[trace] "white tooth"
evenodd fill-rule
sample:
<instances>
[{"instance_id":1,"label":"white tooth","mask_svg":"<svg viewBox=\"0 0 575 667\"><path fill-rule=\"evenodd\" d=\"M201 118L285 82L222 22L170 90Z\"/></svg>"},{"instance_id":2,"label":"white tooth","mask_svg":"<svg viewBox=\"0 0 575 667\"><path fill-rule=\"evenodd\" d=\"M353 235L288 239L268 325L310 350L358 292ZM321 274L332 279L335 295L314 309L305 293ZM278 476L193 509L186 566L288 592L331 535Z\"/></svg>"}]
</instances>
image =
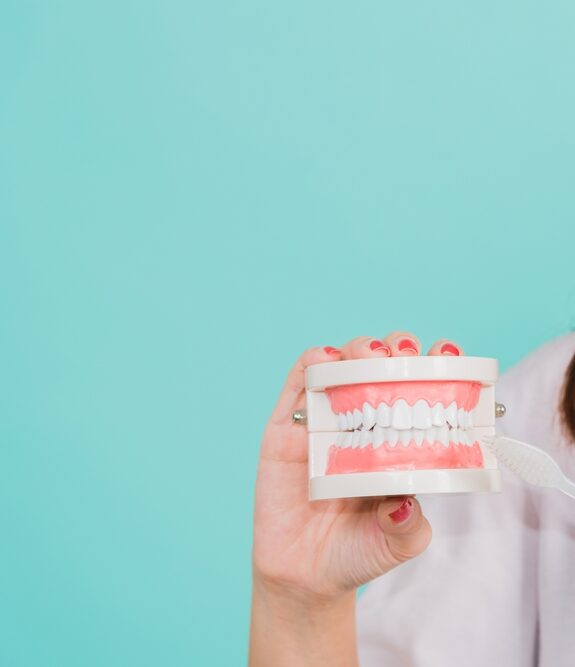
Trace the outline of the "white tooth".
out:
<instances>
[{"instance_id":1,"label":"white tooth","mask_svg":"<svg viewBox=\"0 0 575 667\"><path fill-rule=\"evenodd\" d=\"M353 415L349 410L346 414L347 425L347 429L349 430L353 429Z\"/></svg>"},{"instance_id":2,"label":"white tooth","mask_svg":"<svg viewBox=\"0 0 575 667\"><path fill-rule=\"evenodd\" d=\"M363 429L371 429L375 424L375 411L373 407L369 403L365 402L363 405Z\"/></svg>"},{"instance_id":3,"label":"white tooth","mask_svg":"<svg viewBox=\"0 0 575 667\"><path fill-rule=\"evenodd\" d=\"M373 431L373 447L379 447L383 443L385 438L385 434L384 429L376 425Z\"/></svg>"},{"instance_id":4,"label":"white tooth","mask_svg":"<svg viewBox=\"0 0 575 667\"><path fill-rule=\"evenodd\" d=\"M402 446L407 448L413 436L412 434L412 430L410 429L404 429L399 432L399 438Z\"/></svg>"},{"instance_id":5,"label":"white tooth","mask_svg":"<svg viewBox=\"0 0 575 667\"><path fill-rule=\"evenodd\" d=\"M442 426L446 423L445 410L442 404L438 402L433 406L431 411L432 413L432 422L433 426Z\"/></svg>"},{"instance_id":6,"label":"white tooth","mask_svg":"<svg viewBox=\"0 0 575 667\"><path fill-rule=\"evenodd\" d=\"M357 430L352 432L352 447L355 448L359 447L360 436L360 432L361 431Z\"/></svg>"},{"instance_id":7,"label":"white tooth","mask_svg":"<svg viewBox=\"0 0 575 667\"><path fill-rule=\"evenodd\" d=\"M458 427L465 428L465 411L463 408L459 408L457 414Z\"/></svg>"},{"instance_id":8,"label":"white tooth","mask_svg":"<svg viewBox=\"0 0 575 667\"><path fill-rule=\"evenodd\" d=\"M468 411L464 411L464 428L467 429L470 427L470 414Z\"/></svg>"},{"instance_id":9,"label":"white tooth","mask_svg":"<svg viewBox=\"0 0 575 667\"><path fill-rule=\"evenodd\" d=\"M426 429L431 427L432 423L432 413L431 409L425 400L421 399L414 404L412 411L413 427L420 429Z\"/></svg>"},{"instance_id":10,"label":"white tooth","mask_svg":"<svg viewBox=\"0 0 575 667\"><path fill-rule=\"evenodd\" d=\"M473 420L472 415L474 414L470 411L469 413L468 411L468 428L473 428Z\"/></svg>"},{"instance_id":11,"label":"white tooth","mask_svg":"<svg viewBox=\"0 0 575 667\"><path fill-rule=\"evenodd\" d=\"M358 409L354 409L353 414L353 428L355 429L359 428L362 423L362 413Z\"/></svg>"},{"instance_id":12,"label":"white tooth","mask_svg":"<svg viewBox=\"0 0 575 667\"><path fill-rule=\"evenodd\" d=\"M425 439L429 444L433 444L435 442L436 438L436 433L437 429L433 427L432 428L426 429L425 432Z\"/></svg>"},{"instance_id":13,"label":"white tooth","mask_svg":"<svg viewBox=\"0 0 575 667\"><path fill-rule=\"evenodd\" d=\"M414 432L414 436L415 442L417 447L421 447L423 442L424 436L424 431L422 430L415 429Z\"/></svg>"},{"instance_id":14,"label":"white tooth","mask_svg":"<svg viewBox=\"0 0 575 667\"><path fill-rule=\"evenodd\" d=\"M379 426L384 428L389 427L391 423L390 412L390 407L384 403L380 403L377 409L376 417L376 421Z\"/></svg>"},{"instance_id":15,"label":"white tooth","mask_svg":"<svg viewBox=\"0 0 575 667\"><path fill-rule=\"evenodd\" d=\"M346 413L339 413L338 416L338 427L340 431L344 431L347 430L347 418L345 414Z\"/></svg>"},{"instance_id":16,"label":"white tooth","mask_svg":"<svg viewBox=\"0 0 575 667\"><path fill-rule=\"evenodd\" d=\"M469 447L470 446L472 445L471 439L469 431L465 430L463 434L463 444Z\"/></svg>"},{"instance_id":17,"label":"white tooth","mask_svg":"<svg viewBox=\"0 0 575 667\"><path fill-rule=\"evenodd\" d=\"M361 431L360 432L360 437L359 446L361 447L365 447L372 442L372 432L368 430L363 430Z\"/></svg>"},{"instance_id":18,"label":"white tooth","mask_svg":"<svg viewBox=\"0 0 575 667\"><path fill-rule=\"evenodd\" d=\"M400 399L392 406L391 417L391 424L393 428L402 430L411 428L412 424L411 413L411 408L404 399Z\"/></svg>"},{"instance_id":19,"label":"white tooth","mask_svg":"<svg viewBox=\"0 0 575 667\"><path fill-rule=\"evenodd\" d=\"M347 431L344 435L344 439L343 444L344 447L351 447L353 443L353 435L351 431Z\"/></svg>"},{"instance_id":20,"label":"white tooth","mask_svg":"<svg viewBox=\"0 0 575 667\"><path fill-rule=\"evenodd\" d=\"M445 410L446 419L450 426L455 427L458 425L457 420L457 406L455 402L451 402Z\"/></svg>"},{"instance_id":21,"label":"white tooth","mask_svg":"<svg viewBox=\"0 0 575 667\"><path fill-rule=\"evenodd\" d=\"M343 447L344 437L345 434L340 432L340 433L337 434L336 443L337 447Z\"/></svg>"},{"instance_id":22,"label":"white tooth","mask_svg":"<svg viewBox=\"0 0 575 667\"><path fill-rule=\"evenodd\" d=\"M399 434L397 430L393 428L385 428L386 433L385 436L388 443L390 447L394 447L397 445Z\"/></svg>"},{"instance_id":23,"label":"white tooth","mask_svg":"<svg viewBox=\"0 0 575 667\"><path fill-rule=\"evenodd\" d=\"M449 429L447 425L443 425L437 429L437 438L445 447L449 447Z\"/></svg>"},{"instance_id":24,"label":"white tooth","mask_svg":"<svg viewBox=\"0 0 575 667\"><path fill-rule=\"evenodd\" d=\"M456 445L460 443L460 428L456 428L452 430L452 439L454 443Z\"/></svg>"}]
</instances>

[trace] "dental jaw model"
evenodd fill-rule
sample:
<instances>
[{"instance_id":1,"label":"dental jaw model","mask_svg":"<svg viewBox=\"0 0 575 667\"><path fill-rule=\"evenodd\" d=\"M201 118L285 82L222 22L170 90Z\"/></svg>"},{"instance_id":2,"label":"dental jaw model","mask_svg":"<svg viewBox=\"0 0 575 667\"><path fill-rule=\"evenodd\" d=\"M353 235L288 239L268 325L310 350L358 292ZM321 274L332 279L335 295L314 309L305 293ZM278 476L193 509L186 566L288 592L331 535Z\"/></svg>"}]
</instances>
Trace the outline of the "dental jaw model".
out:
<instances>
[{"instance_id":1,"label":"dental jaw model","mask_svg":"<svg viewBox=\"0 0 575 667\"><path fill-rule=\"evenodd\" d=\"M402 357L359 359L311 365L306 372L306 391L309 456L309 499L429 493L500 491L501 483L495 455L481 440L495 436L495 408L494 387L498 373L497 359L457 356L410 356Z\"/></svg>"}]
</instances>

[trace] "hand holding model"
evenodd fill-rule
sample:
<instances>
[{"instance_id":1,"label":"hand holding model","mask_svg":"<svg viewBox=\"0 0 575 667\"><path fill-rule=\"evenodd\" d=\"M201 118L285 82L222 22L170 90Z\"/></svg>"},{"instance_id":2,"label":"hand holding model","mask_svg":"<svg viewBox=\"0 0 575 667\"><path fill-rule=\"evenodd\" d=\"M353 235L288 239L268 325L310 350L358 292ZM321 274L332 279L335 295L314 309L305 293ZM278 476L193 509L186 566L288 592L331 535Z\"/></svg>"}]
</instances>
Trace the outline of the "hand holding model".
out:
<instances>
[{"instance_id":1,"label":"hand holding model","mask_svg":"<svg viewBox=\"0 0 575 667\"><path fill-rule=\"evenodd\" d=\"M422 346L415 335L404 332L394 332L382 340L366 337L357 337L339 349L329 347L308 349L300 358L289 374L286 383L264 433L257 477L254 520L252 621L250 651L250 666L319 665L354 667L357 662L355 640L355 591L358 587L422 552L431 540L431 529L416 499L410 496L375 498L340 499L310 502L308 498L308 447L306 429L292 422L292 414L305 406L305 369L313 364L350 359L420 355ZM429 351L430 355L460 356L464 353L459 346L449 340L439 340Z\"/></svg>"}]
</instances>

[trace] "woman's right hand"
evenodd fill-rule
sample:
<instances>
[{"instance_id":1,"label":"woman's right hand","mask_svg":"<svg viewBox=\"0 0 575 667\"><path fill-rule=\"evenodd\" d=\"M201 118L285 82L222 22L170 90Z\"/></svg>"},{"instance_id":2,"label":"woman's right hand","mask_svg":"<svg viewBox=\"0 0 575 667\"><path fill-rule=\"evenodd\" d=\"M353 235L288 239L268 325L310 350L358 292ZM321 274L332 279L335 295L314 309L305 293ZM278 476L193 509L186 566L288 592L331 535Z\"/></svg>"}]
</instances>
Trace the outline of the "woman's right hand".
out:
<instances>
[{"instance_id":1,"label":"woman's right hand","mask_svg":"<svg viewBox=\"0 0 575 667\"><path fill-rule=\"evenodd\" d=\"M431 540L431 528L416 499L412 496L327 500L310 502L308 498L308 446L306 428L292 422L292 412L305 407L305 369L312 364L348 359L371 358L421 354L421 345L415 335L404 332L394 332L382 340L366 337L355 338L340 349L328 347L310 349L301 356L289 374L282 392L264 432L257 477L254 519L252 620L250 646L250 667L323 665L351 667L357 664L355 633L355 588L421 553ZM428 354L462 354L462 349L450 341L442 340L434 344Z\"/></svg>"},{"instance_id":2,"label":"woman's right hand","mask_svg":"<svg viewBox=\"0 0 575 667\"><path fill-rule=\"evenodd\" d=\"M292 412L305 407L305 368L312 364L349 359L413 355L420 354L421 346L416 336L405 332L394 332L382 340L365 337L355 338L338 350L330 347L309 349L300 358L290 373L263 435L256 487L253 554L253 591L249 667L301 667L323 665L350 667L357 665L355 633L355 592L356 588L421 553L431 541L431 528L415 498L409 496L328 500L309 502L308 497L308 448L306 428L292 422ZM463 350L450 341L442 340L435 343L429 351L430 355L460 355Z\"/></svg>"},{"instance_id":3,"label":"woman's right hand","mask_svg":"<svg viewBox=\"0 0 575 667\"><path fill-rule=\"evenodd\" d=\"M416 336L405 332L394 332L382 340L365 337L355 338L338 350L331 348L312 348L304 353L290 372L278 402L264 432L257 478L254 523L253 568L254 579L260 585L309 602L334 600L422 552L431 540L431 529L416 499L409 496L328 500L309 502L308 497L308 446L306 428L292 423L292 412L305 407L305 370L308 365L337 360L420 354L421 346ZM429 353L438 353L436 343Z\"/></svg>"}]
</instances>

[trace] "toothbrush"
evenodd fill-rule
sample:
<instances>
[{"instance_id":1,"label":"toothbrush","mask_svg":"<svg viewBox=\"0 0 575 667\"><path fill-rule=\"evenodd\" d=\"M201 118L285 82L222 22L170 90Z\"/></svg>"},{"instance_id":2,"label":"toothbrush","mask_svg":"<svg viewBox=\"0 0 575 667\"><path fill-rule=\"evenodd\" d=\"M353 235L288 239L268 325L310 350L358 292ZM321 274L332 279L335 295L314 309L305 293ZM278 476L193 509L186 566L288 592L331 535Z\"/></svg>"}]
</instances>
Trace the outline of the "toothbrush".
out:
<instances>
[{"instance_id":1,"label":"toothbrush","mask_svg":"<svg viewBox=\"0 0 575 667\"><path fill-rule=\"evenodd\" d=\"M575 500L575 483L567 478L555 460L546 452L532 445L506 437L499 436L493 437L486 436L481 439L495 454L498 459L525 482L537 486L557 489Z\"/></svg>"}]
</instances>

